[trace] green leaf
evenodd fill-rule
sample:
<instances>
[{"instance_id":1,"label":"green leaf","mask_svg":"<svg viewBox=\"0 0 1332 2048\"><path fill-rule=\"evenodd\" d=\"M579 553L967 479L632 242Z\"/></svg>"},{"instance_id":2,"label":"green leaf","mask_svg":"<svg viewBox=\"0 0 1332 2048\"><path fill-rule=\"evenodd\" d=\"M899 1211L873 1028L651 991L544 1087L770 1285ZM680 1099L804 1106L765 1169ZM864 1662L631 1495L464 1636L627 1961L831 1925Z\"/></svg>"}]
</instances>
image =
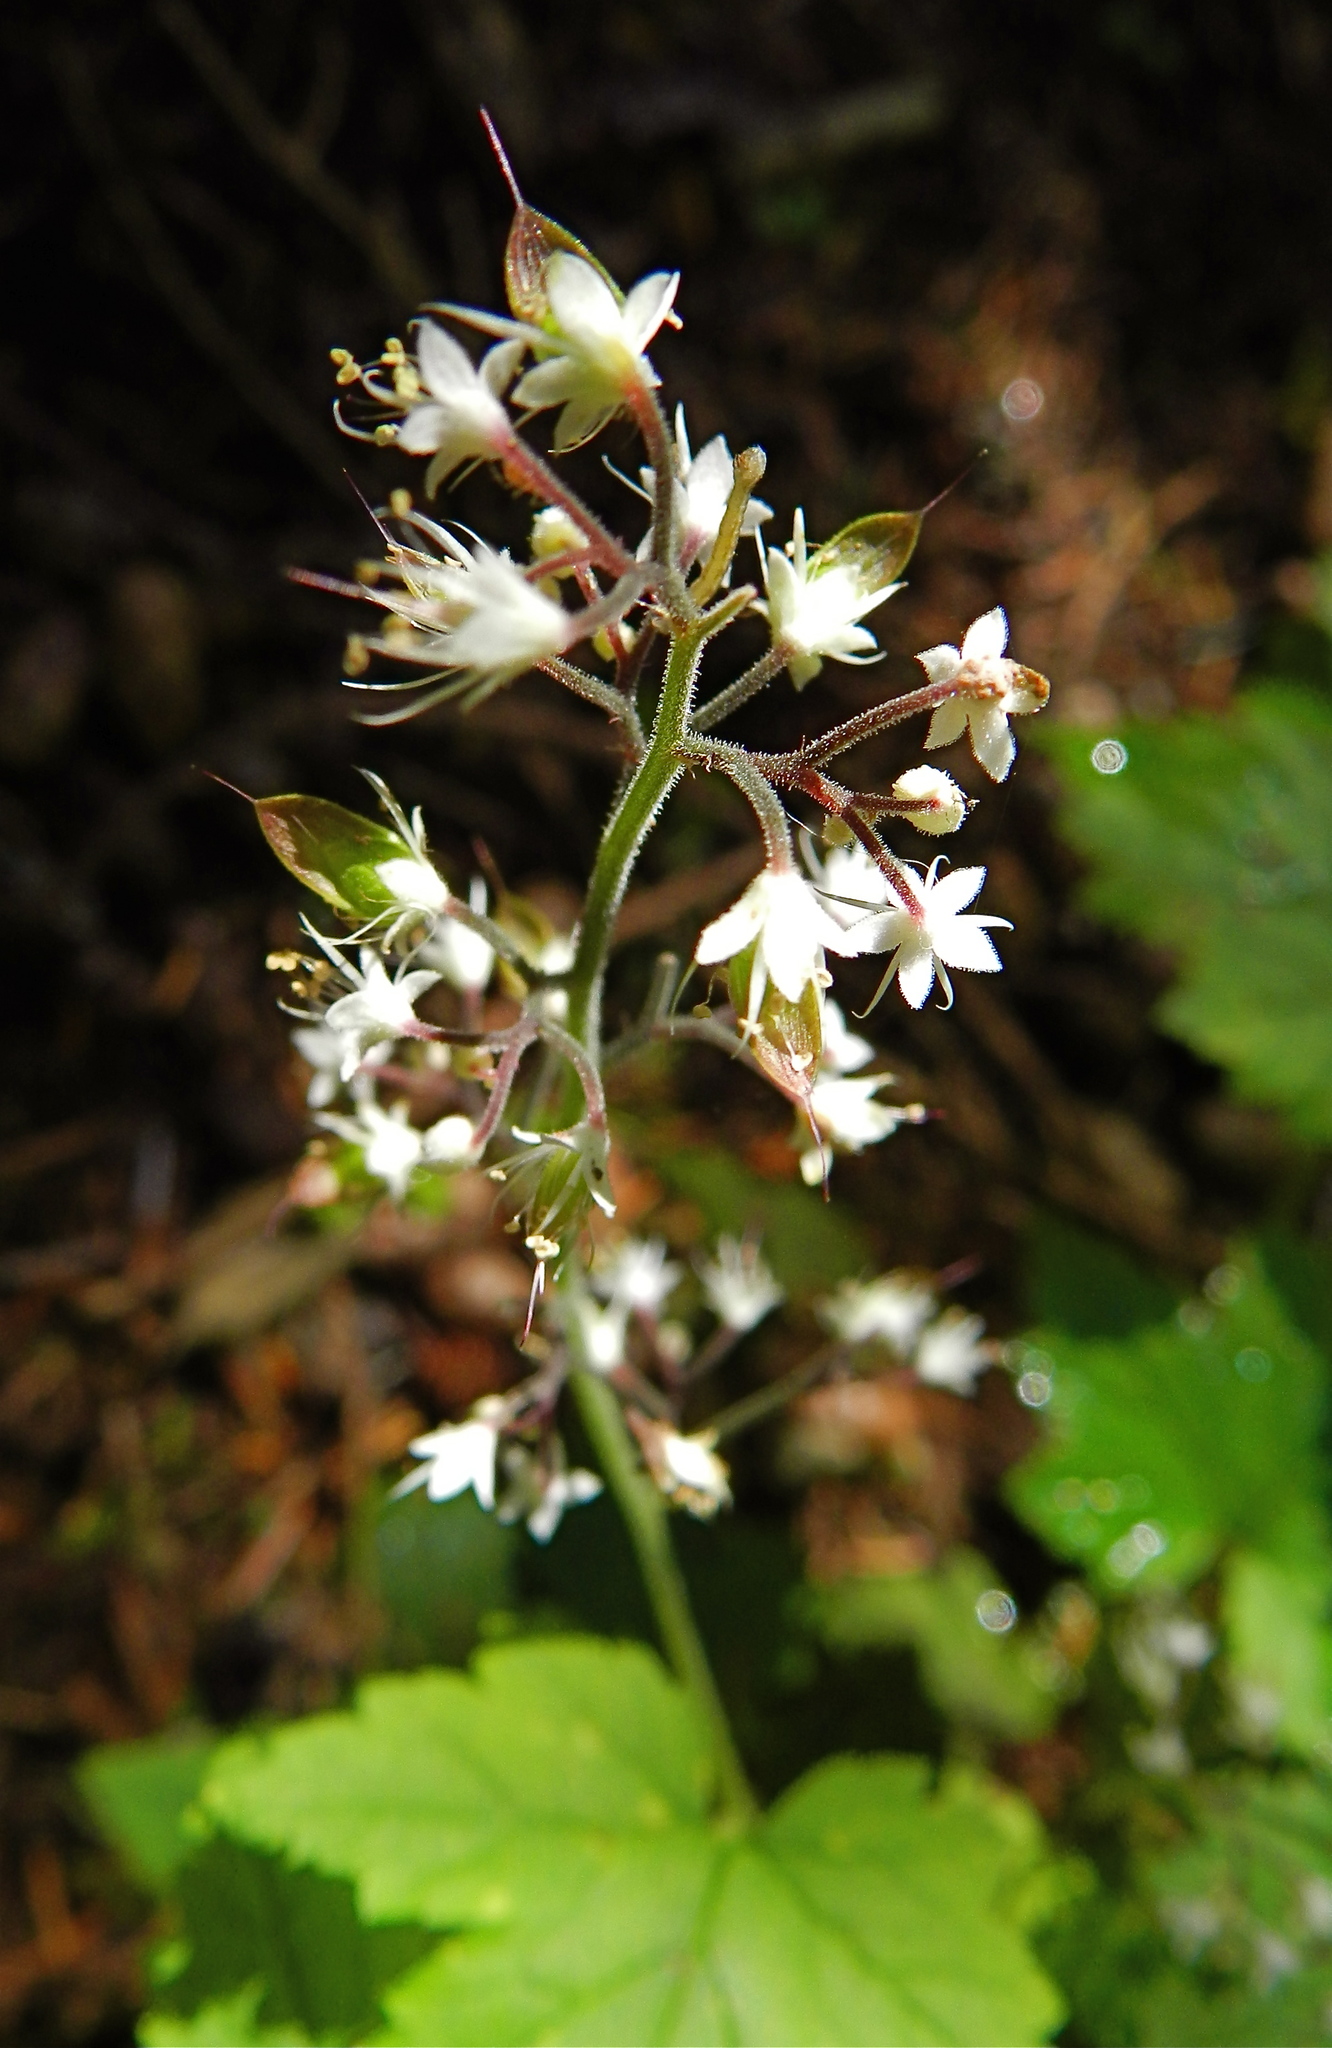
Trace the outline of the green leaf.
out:
<instances>
[{"instance_id":1,"label":"green leaf","mask_svg":"<svg viewBox=\"0 0 1332 2048\"><path fill-rule=\"evenodd\" d=\"M120 1852L135 1877L150 1891L163 1890L196 1845L181 1823L201 1784L217 1736L201 1730L187 1728L142 1740L105 1746L88 1752L77 1765L77 1780L103 1832Z\"/></svg>"},{"instance_id":2,"label":"green leaf","mask_svg":"<svg viewBox=\"0 0 1332 2048\"><path fill-rule=\"evenodd\" d=\"M1178 979L1159 1009L1162 1026L1229 1071L1242 1096L1286 1111L1297 1131L1317 1143L1332 1140L1332 705L1323 694L1268 682L1247 691L1225 715L1194 714L1126 731L1127 762L1120 773L1097 773L1089 734L1053 724L1035 738L1058 764L1065 795L1061 824L1092 867L1083 893L1089 908L1109 922L1178 951Z\"/></svg>"},{"instance_id":3,"label":"green leaf","mask_svg":"<svg viewBox=\"0 0 1332 2048\"><path fill-rule=\"evenodd\" d=\"M255 801L255 814L270 847L290 872L350 921L360 923L380 917L397 900L378 876L377 867L390 860L415 859L413 852L397 833L338 804L317 797L282 795Z\"/></svg>"},{"instance_id":4,"label":"green leaf","mask_svg":"<svg viewBox=\"0 0 1332 2048\"><path fill-rule=\"evenodd\" d=\"M641 1647L564 1637L491 1649L476 1659L474 1678L438 1672L368 1681L353 1713L325 1716L221 1750L203 1793L204 1809L227 1830L354 1880L365 1917L412 1916L456 1933L388 1992L386 2041L471 2044L544 2042L1017 2042L1043 2039L1059 2020L1058 2000L1030 1957L1020 1926L1025 1882L1042 1860L1038 1825L1023 1802L968 1773L951 1772L936 1791L919 1759L833 1760L800 1782L747 1837L710 1824L708 1753L687 1699Z\"/></svg>"},{"instance_id":5,"label":"green leaf","mask_svg":"<svg viewBox=\"0 0 1332 2048\"><path fill-rule=\"evenodd\" d=\"M1083 1562L1105 1591L1155 1583L1185 1585L1202 1575L1228 1544L1242 1544L1280 1558L1292 1545L1302 1553L1323 1480L1317 1441L1325 1408L1325 1368L1268 1283L1255 1258L1237 1259L1233 1272L1234 1297L1227 1305L1188 1302L1175 1318L1114 1339L1082 1339L1057 1330L1037 1331L1032 1339L1054 1364L1048 1440L1008 1477L1008 1495L1019 1513L1059 1556Z\"/></svg>"},{"instance_id":6,"label":"green leaf","mask_svg":"<svg viewBox=\"0 0 1332 2048\"><path fill-rule=\"evenodd\" d=\"M1047 1730L1059 1705L1055 1693L1041 1682L1033 1645L1020 1634L991 1633L978 1620L977 1602L985 1592L997 1589L993 1569L977 1552L960 1545L949 1552L935 1571L913 1575L846 1578L828 1586L807 1589L802 1607L811 1624L831 1649L847 1651L908 1645L916 1650L925 1689L947 1717L1001 1739L1027 1740Z\"/></svg>"},{"instance_id":7,"label":"green leaf","mask_svg":"<svg viewBox=\"0 0 1332 2048\"><path fill-rule=\"evenodd\" d=\"M1137 1855L1117 1896L1103 1892L1075 1907L1052 1927L1040 1946L1071 1995L1077 2038L1113 2044L1286 2044L1291 2048L1326 2037L1328 2000L1332 1990L1332 1802L1326 1782L1298 1772L1272 1778L1255 1771L1239 1770L1195 1778L1174 1797L1180 1816L1157 1815L1157 1834L1167 1831L1167 1847Z\"/></svg>"},{"instance_id":8,"label":"green leaf","mask_svg":"<svg viewBox=\"0 0 1332 2048\"><path fill-rule=\"evenodd\" d=\"M292 2023L265 2026L258 2020L258 2008L263 1995L263 1984L253 1983L227 1997L213 2000L188 2017L152 2011L140 2020L136 2035L141 2048L310 2048L311 2036L302 2028Z\"/></svg>"},{"instance_id":9,"label":"green leaf","mask_svg":"<svg viewBox=\"0 0 1332 2048\"><path fill-rule=\"evenodd\" d=\"M357 1915L353 1886L344 1878L292 1867L281 1857L219 1834L205 1841L177 1873L175 1888L183 1935L159 1955L160 2004L171 2011L155 2015L155 2025L179 2025L173 2014L201 2015L258 1986L255 2014L263 2026L305 2029L285 2038L345 2042L363 2037L380 2019L379 1991L431 1946L431 1936L410 1925L365 1927Z\"/></svg>"},{"instance_id":10,"label":"green leaf","mask_svg":"<svg viewBox=\"0 0 1332 2048\"><path fill-rule=\"evenodd\" d=\"M1239 1549L1226 1560L1222 1589L1222 1617L1225 1629L1228 1674L1237 1714L1258 1739L1267 1738L1290 1752L1332 1763L1332 1630L1327 1625L1332 1606L1332 1552L1317 1529L1301 1554L1276 1557Z\"/></svg>"}]
</instances>

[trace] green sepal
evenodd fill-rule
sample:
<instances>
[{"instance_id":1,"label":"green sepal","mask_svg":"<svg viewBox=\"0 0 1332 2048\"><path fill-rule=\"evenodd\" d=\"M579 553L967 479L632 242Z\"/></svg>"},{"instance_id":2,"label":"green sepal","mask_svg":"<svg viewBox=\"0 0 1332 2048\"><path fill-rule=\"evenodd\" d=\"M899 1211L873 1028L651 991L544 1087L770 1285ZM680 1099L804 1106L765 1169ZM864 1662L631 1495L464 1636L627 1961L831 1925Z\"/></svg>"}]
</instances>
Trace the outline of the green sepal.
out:
<instances>
[{"instance_id":1,"label":"green sepal","mask_svg":"<svg viewBox=\"0 0 1332 2048\"><path fill-rule=\"evenodd\" d=\"M850 570L865 593L896 581L910 560L919 539L923 521L922 511L875 513L852 522L820 546L810 557L807 573L811 579L837 567Z\"/></svg>"},{"instance_id":2,"label":"green sepal","mask_svg":"<svg viewBox=\"0 0 1332 2048\"><path fill-rule=\"evenodd\" d=\"M254 801L254 808L261 830L275 854L287 869L349 921L359 924L379 917L394 907L396 899L378 876L378 867L389 860L417 858L410 847L392 830L326 799L301 795L282 795Z\"/></svg>"},{"instance_id":3,"label":"green sepal","mask_svg":"<svg viewBox=\"0 0 1332 2048\"><path fill-rule=\"evenodd\" d=\"M624 294L596 257L567 229L523 202L516 207L506 245L504 267L506 296L514 317L539 327L548 324L549 302L545 284L546 267L552 255L561 252L572 254L592 267L612 291L618 305L624 305Z\"/></svg>"}]
</instances>

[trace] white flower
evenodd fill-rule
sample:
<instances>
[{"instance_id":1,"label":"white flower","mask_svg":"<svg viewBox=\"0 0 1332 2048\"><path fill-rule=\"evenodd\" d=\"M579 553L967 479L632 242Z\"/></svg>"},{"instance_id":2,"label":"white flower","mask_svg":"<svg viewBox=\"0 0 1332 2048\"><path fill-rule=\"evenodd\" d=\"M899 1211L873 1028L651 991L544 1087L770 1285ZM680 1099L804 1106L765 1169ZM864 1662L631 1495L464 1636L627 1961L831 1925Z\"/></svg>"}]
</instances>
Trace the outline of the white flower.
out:
<instances>
[{"instance_id":1,"label":"white flower","mask_svg":"<svg viewBox=\"0 0 1332 2048\"><path fill-rule=\"evenodd\" d=\"M379 955L365 948L361 951L359 972L333 949L344 973L356 984L352 992L331 1004L324 1016L325 1025L343 1041L342 1080L350 1081L371 1047L406 1036L421 1036L423 1030L414 1012L414 1002L440 979L436 972L420 969L400 973L391 981Z\"/></svg>"},{"instance_id":2,"label":"white flower","mask_svg":"<svg viewBox=\"0 0 1332 2048\"><path fill-rule=\"evenodd\" d=\"M668 1428L661 1429L656 1439L658 1483L671 1499L701 1518L710 1518L721 1507L731 1503L728 1467L717 1455L710 1434L683 1435Z\"/></svg>"},{"instance_id":3,"label":"white flower","mask_svg":"<svg viewBox=\"0 0 1332 2048\"><path fill-rule=\"evenodd\" d=\"M821 551L808 555L802 510L796 509L788 552L769 547L759 551L768 598L755 604L768 618L773 646L787 650L787 665L796 687L802 687L820 671L823 655L856 665L880 660L882 651L868 629L856 623L902 586L899 582L866 586L851 561L821 560Z\"/></svg>"},{"instance_id":4,"label":"white flower","mask_svg":"<svg viewBox=\"0 0 1332 2048\"><path fill-rule=\"evenodd\" d=\"M892 795L899 800L927 804L931 808L914 810L908 816L918 830L934 836L942 836L956 831L965 820L968 808L967 799L957 783L943 771L923 765L900 775L892 785Z\"/></svg>"},{"instance_id":5,"label":"white flower","mask_svg":"<svg viewBox=\"0 0 1332 2048\"><path fill-rule=\"evenodd\" d=\"M567 1508L591 1501L603 1492L603 1481L593 1473L581 1468L569 1469L562 1443L555 1437L552 1448L553 1464L544 1463L519 1444L509 1444L502 1456L508 1491L497 1512L502 1524L524 1518L529 1533L537 1543L547 1544L555 1533Z\"/></svg>"},{"instance_id":6,"label":"white flower","mask_svg":"<svg viewBox=\"0 0 1332 2048\"><path fill-rule=\"evenodd\" d=\"M355 1118L324 1111L314 1121L361 1149L366 1172L384 1182L395 1201L403 1200L413 1173L423 1158L423 1135L408 1122L408 1104L400 1101L387 1112L371 1100L359 1104Z\"/></svg>"},{"instance_id":7,"label":"white flower","mask_svg":"<svg viewBox=\"0 0 1332 2048\"><path fill-rule=\"evenodd\" d=\"M819 1317L839 1340L854 1345L877 1339L885 1342L901 1355L909 1353L923 1327L934 1314L938 1303L930 1286L907 1271L897 1271L866 1282L843 1282L836 1293L818 1304Z\"/></svg>"},{"instance_id":8,"label":"white flower","mask_svg":"<svg viewBox=\"0 0 1332 2048\"><path fill-rule=\"evenodd\" d=\"M929 994L937 972L950 1006L954 997L948 968L997 973L1003 966L985 927L1012 928L1009 920L981 914L961 915L978 894L986 874L985 867L960 868L939 879L937 858L919 884L920 910L910 910L899 901L889 907L863 919L846 934L846 951L854 945L861 955L888 951L893 956L870 1007L878 1003L895 974L905 1002L920 1010Z\"/></svg>"},{"instance_id":9,"label":"white flower","mask_svg":"<svg viewBox=\"0 0 1332 2048\"><path fill-rule=\"evenodd\" d=\"M839 925L846 929L858 920L867 908L874 908L886 902L888 893L887 877L859 841L828 848L820 862L807 833L803 840L806 863L814 877L816 888L829 913Z\"/></svg>"},{"instance_id":10,"label":"white flower","mask_svg":"<svg viewBox=\"0 0 1332 2048\"><path fill-rule=\"evenodd\" d=\"M829 979L824 961L824 947L840 953L849 951L843 931L825 911L810 886L791 869L765 868L733 905L701 933L694 957L702 966L720 963L755 946L744 1024L751 1029L757 1018L769 980L790 1003L797 1004L810 984L825 987Z\"/></svg>"},{"instance_id":11,"label":"white flower","mask_svg":"<svg viewBox=\"0 0 1332 2048\"><path fill-rule=\"evenodd\" d=\"M856 1078L826 1077L816 1078L807 1106L821 1135L840 1149L856 1153L891 1136L904 1122L922 1122L925 1112L921 1105L902 1106L879 1103L873 1099L875 1092L895 1079L890 1073ZM809 1185L816 1185L824 1178L825 1164L820 1148L812 1147L801 1156L801 1175Z\"/></svg>"},{"instance_id":12,"label":"white flower","mask_svg":"<svg viewBox=\"0 0 1332 2048\"><path fill-rule=\"evenodd\" d=\"M449 985L464 993L481 991L488 985L493 970L495 954L489 943L480 935L454 918L443 919L418 955L423 963L435 969ZM469 888L469 907L478 914L484 914L487 908L486 885L480 877L474 877Z\"/></svg>"},{"instance_id":13,"label":"white flower","mask_svg":"<svg viewBox=\"0 0 1332 2048\"><path fill-rule=\"evenodd\" d=\"M347 1053L347 1044L343 1036L322 1023L296 1028L291 1035L293 1045L300 1056L312 1069L306 1100L311 1109L323 1109L336 1097L343 1079L343 1068ZM389 1056L391 1045L381 1044L368 1050L359 1064L372 1068Z\"/></svg>"},{"instance_id":14,"label":"white flower","mask_svg":"<svg viewBox=\"0 0 1332 2048\"><path fill-rule=\"evenodd\" d=\"M427 477L427 490L432 492L461 462L473 458L501 458L513 440L513 430L501 397L516 372L526 346L521 340L511 340L491 349L477 367L455 339L434 322L422 320L415 335L420 383L427 394L411 405L392 437L410 455L434 454Z\"/></svg>"},{"instance_id":15,"label":"white flower","mask_svg":"<svg viewBox=\"0 0 1332 2048\"><path fill-rule=\"evenodd\" d=\"M852 1074L874 1057L875 1049L871 1043L850 1029L838 1004L832 998L825 998L822 1011L823 1041L820 1066L831 1074Z\"/></svg>"},{"instance_id":16,"label":"white flower","mask_svg":"<svg viewBox=\"0 0 1332 2048\"><path fill-rule=\"evenodd\" d=\"M599 1258L591 1276L591 1285L603 1299L622 1308L651 1315L659 1311L680 1280L683 1268L668 1261L666 1243L659 1239L645 1241L629 1238Z\"/></svg>"},{"instance_id":17,"label":"white flower","mask_svg":"<svg viewBox=\"0 0 1332 2048\"><path fill-rule=\"evenodd\" d=\"M394 912L440 914L449 898L449 891L446 883L430 862L403 855L377 864L375 872L380 881L394 897Z\"/></svg>"},{"instance_id":18,"label":"white flower","mask_svg":"<svg viewBox=\"0 0 1332 2048\"><path fill-rule=\"evenodd\" d=\"M422 1158L425 1164L455 1166L467 1163L475 1154L476 1132L469 1119L459 1113L439 1120L422 1133Z\"/></svg>"},{"instance_id":19,"label":"white flower","mask_svg":"<svg viewBox=\"0 0 1332 2048\"><path fill-rule=\"evenodd\" d=\"M708 1304L721 1323L735 1332L745 1332L757 1326L785 1297L785 1292L763 1259L758 1242L723 1234L717 1241L715 1261L699 1263L697 1271Z\"/></svg>"},{"instance_id":20,"label":"white flower","mask_svg":"<svg viewBox=\"0 0 1332 2048\"><path fill-rule=\"evenodd\" d=\"M519 382L512 395L514 404L536 411L560 405L553 444L558 452L576 447L592 437L636 389L653 389L660 381L644 351L670 312L679 282L679 274L655 273L640 280L621 302L603 275L591 263L569 251L558 250L545 262L543 280L548 313L540 326L450 304L441 309L484 331L522 341L541 359Z\"/></svg>"},{"instance_id":21,"label":"white flower","mask_svg":"<svg viewBox=\"0 0 1332 2048\"><path fill-rule=\"evenodd\" d=\"M966 632L960 649L946 642L916 655L931 683L957 682L959 693L936 708L925 742L927 750L950 744L967 732L975 759L995 781L1006 778L1017 750L1007 718L1037 712L1048 699L1049 685L1045 678L1004 656L1009 625L1002 607L996 607L973 622Z\"/></svg>"},{"instance_id":22,"label":"white flower","mask_svg":"<svg viewBox=\"0 0 1332 2048\"><path fill-rule=\"evenodd\" d=\"M510 557L478 540L471 551L454 542L451 562L442 563L432 580L432 596L447 608L457 608L456 623L447 623L429 638L440 666L467 671L473 683L495 685L513 678L539 661L565 652L579 632L574 616L530 582Z\"/></svg>"},{"instance_id":23,"label":"white flower","mask_svg":"<svg viewBox=\"0 0 1332 2048\"><path fill-rule=\"evenodd\" d=\"M461 1424L448 1424L412 1440L408 1448L416 1458L428 1461L394 1487L392 1497L398 1498L423 1485L431 1501L450 1500L471 1486L482 1508L493 1509L495 1497L495 1465L503 1403L492 1397L477 1404L468 1420Z\"/></svg>"},{"instance_id":24,"label":"white flower","mask_svg":"<svg viewBox=\"0 0 1332 2048\"><path fill-rule=\"evenodd\" d=\"M710 550L716 541L734 482L734 464L725 436L717 435L694 456L691 452L683 404L676 407L675 422L677 479L676 486L676 511L681 563L685 569ZM757 536L761 525L772 516L772 507L752 496L746 504L739 531L741 536ZM641 495L652 502L654 478L651 468L640 468ZM642 545L646 550L652 536L649 532Z\"/></svg>"},{"instance_id":25,"label":"white flower","mask_svg":"<svg viewBox=\"0 0 1332 2048\"><path fill-rule=\"evenodd\" d=\"M387 1111L370 1099L359 1103L354 1118L324 1111L314 1121L361 1149L366 1172L384 1182L395 1202L404 1200L413 1173L421 1164L461 1165L473 1154L475 1133L468 1119L460 1115L444 1118L423 1133L410 1124L408 1105L400 1101Z\"/></svg>"},{"instance_id":26,"label":"white flower","mask_svg":"<svg viewBox=\"0 0 1332 2048\"><path fill-rule=\"evenodd\" d=\"M993 1346L982 1342L985 1326L982 1317L954 1308L947 1309L918 1337L913 1365L916 1376L926 1384L948 1388L962 1396L974 1393L976 1379L993 1360Z\"/></svg>"},{"instance_id":27,"label":"white flower","mask_svg":"<svg viewBox=\"0 0 1332 2048\"><path fill-rule=\"evenodd\" d=\"M614 1301L603 1307L586 1295L580 1295L573 1304L572 1312L576 1322L578 1343L589 1369L605 1375L615 1372L624 1364L628 1324L628 1309L622 1302Z\"/></svg>"},{"instance_id":28,"label":"white flower","mask_svg":"<svg viewBox=\"0 0 1332 2048\"><path fill-rule=\"evenodd\" d=\"M575 1468L570 1471L551 1473L539 1502L527 1516L526 1525L534 1540L543 1544L550 1542L567 1507L588 1503L603 1491L603 1484L599 1477L584 1468Z\"/></svg>"}]
</instances>

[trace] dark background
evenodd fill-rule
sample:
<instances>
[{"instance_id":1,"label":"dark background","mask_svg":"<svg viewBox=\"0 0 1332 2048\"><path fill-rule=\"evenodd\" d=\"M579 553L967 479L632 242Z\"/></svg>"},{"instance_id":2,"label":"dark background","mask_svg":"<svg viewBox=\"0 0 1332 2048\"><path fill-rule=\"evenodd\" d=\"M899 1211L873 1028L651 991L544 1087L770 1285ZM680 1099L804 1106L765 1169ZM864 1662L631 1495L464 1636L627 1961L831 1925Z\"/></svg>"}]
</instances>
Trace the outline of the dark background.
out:
<instances>
[{"instance_id":1,"label":"dark background","mask_svg":"<svg viewBox=\"0 0 1332 2048\"><path fill-rule=\"evenodd\" d=\"M220 1199L279 1175L301 1149L304 1108L263 955L292 938L297 900L239 801L203 778L204 767L257 794L300 787L355 803L359 760L426 807L440 854L464 875L473 838L557 911L583 876L614 770L595 718L522 684L464 725L449 713L373 736L352 727L337 683L346 607L284 581L288 564L343 572L375 539L355 490L380 499L408 465L337 437L330 419L332 345L370 355L432 295L497 306L509 203L475 114L491 108L527 196L586 240L621 280L679 266L684 327L653 347L669 398L686 400L693 436L762 443L779 528L803 502L815 537L866 511L922 504L987 447L990 452L930 521L906 594L881 616L882 671L827 668L817 690L753 707L738 733L794 735L906 682L910 655L1002 598L1019 656L1053 676L1057 714L1105 729L1123 701L1141 716L1225 703L1243 661L1297 626L1309 550L1332 538L1332 463L1322 425L1332 393L1332 16L1304 0L994 4L994 0L542 6L510 0L199 4L9 5L2 16L0 413L6 542L0 576L0 898L7 998L0 1070L1 1330L13 1376L0 1396L0 1797L10 1804L0 1898L0 2001L19 2040L117 2038L134 1969L63 1773L80 1743L158 1726L188 1702L215 1717L315 1702L359 1654L261 1603L197 1592L232 1571L275 1468L235 1443L274 1422L240 1366L172 1343L169 1310L190 1228ZM945 1115L838 1173L886 1260L977 1264L963 1297L1011 1328L1023 1315L1016 1244L1036 1202L1120 1235L1179 1274L1206 1269L1231 1228L1271 1199L1317 1203L1271 1120L1226 1101L1216 1076L1152 1031L1147 1015L1170 964L1090 928L1069 903L1075 867L1054 836L1047 771L1030 755L969 826L965 853L990 864L987 906L1015 920L1002 985L966 986L952 1018L881 1011L875 1027L905 1085ZM699 878L641 912L641 937L683 942L732 891L743 818L709 792L686 792L650 856L646 882ZM675 1084L680 1136L721 1115L756 1172L789 1171L777 1099L691 1060ZM413 1398L440 1413L466 1398L487 1321L439 1284L427 1298L452 1364L415 1332ZM142 1479L182 1404L231 1477L192 1509ZM575 460L580 482L616 520L630 502L597 459L636 460L625 428ZM524 516L482 475L457 500L458 515L520 543ZM304 1456L347 1391L276 1387ZM1016 377L1038 382L1046 404L1025 427L998 403ZM310 1583L333 1569L317 1516L299 1537ZM620 999L629 1001L651 953L627 953ZM868 775L916 757L884 745Z\"/></svg>"}]
</instances>

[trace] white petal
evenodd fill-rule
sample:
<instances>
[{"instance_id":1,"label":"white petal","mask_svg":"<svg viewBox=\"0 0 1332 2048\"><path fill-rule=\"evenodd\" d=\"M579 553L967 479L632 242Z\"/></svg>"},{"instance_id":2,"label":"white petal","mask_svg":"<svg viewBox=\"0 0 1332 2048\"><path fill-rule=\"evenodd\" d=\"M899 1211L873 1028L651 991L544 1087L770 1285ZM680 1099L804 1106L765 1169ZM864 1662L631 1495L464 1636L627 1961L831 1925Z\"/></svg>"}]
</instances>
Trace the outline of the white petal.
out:
<instances>
[{"instance_id":1,"label":"white petal","mask_svg":"<svg viewBox=\"0 0 1332 2048\"><path fill-rule=\"evenodd\" d=\"M658 331L675 298L680 280L679 273L652 273L634 285L627 297L621 316L625 336L636 350L641 351Z\"/></svg>"},{"instance_id":2,"label":"white petal","mask_svg":"<svg viewBox=\"0 0 1332 2048\"><path fill-rule=\"evenodd\" d=\"M950 920L934 937L934 946L937 958L949 967L980 972L999 972L1003 965L980 919L963 916Z\"/></svg>"},{"instance_id":3,"label":"white petal","mask_svg":"<svg viewBox=\"0 0 1332 2048\"><path fill-rule=\"evenodd\" d=\"M579 368L569 356L558 356L537 364L520 379L512 394L513 403L520 407L538 410L568 401L579 386Z\"/></svg>"},{"instance_id":4,"label":"white petal","mask_svg":"<svg viewBox=\"0 0 1332 2048\"><path fill-rule=\"evenodd\" d=\"M762 905L751 889L702 932L695 950L695 959L700 964L714 964L732 957L751 943L757 935L762 921Z\"/></svg>"},{"instance_id":5,"label":"white petal","mask_svg":"<svg viewBox=\"0 0 1332 2048\"><path fill-rule=\"evenodd\" d=\"M496 345L485 354L479 367L480 377L494 397L501 396L516 373L526 349L526 343L519 339Z\"/></svg>"},{"instance_id":6,"label":"white petal","mask_svg":"<svg viewBox=\"0 0 1332 2048\"><path fill-rule=\"evenodd\" d=\"M838 950L847 958L890 951L910 941L915 931L914 922L904 909L895 908L860 919L848 929Z\"/></svg>"},{"instance_id":7,"label":"white petal","mask_svg":"<svg viewBox=\"0 0 1332 2048\"><path fill-rule=\"evenodd\" d=\"M930 683L943 683L953 679L961 665L961 656L957 647L947 643L943 643L920 652L914 657L923 667Z\"/></svg>"},{"instance_id":8,"label":"white petal","mask_svg":"<svg viewBox=\"0 0 1332 2048\"><path fill-rule=\"evenodd\" d=\"M446 401L470 393L477 381L477 373L468 354L457 340L432 321L422 320L416 333L416 347L423 381L434 397Z\"/></svg>"},{"instance_id":9,"label":"white petal","mask_svg":"<svg viewBox=\"0 0 1332 2048\"><path fill-rule=\"evenodd\" d=\"M976 619L966 631L960 652L964 661L987 661L1002 656L1008 641L1009 630L1006 615L1002 607L996 607Z\"/></svg>"},{"instance_id":10,"label":"white petal","mask_svg":"<svg viewBox=\"0 0 1332 2048\"><path fill-rule=\"evenodd\" d=\"M912 1008L919 1010L928 996L934 980L934 954L927 941L917 933L903 944L898 965L898 981L904 998Z\"/></svg>"},{"instance_id":11,"label":"white petal","mask_svg":"<svg viewBox=\"0 0 1332 2048\"><path fill-rule=\"evenodd\" d=\"M968 708L968 721L972 751L977 761L992 779L1002 782L1006 777L1016 755L1016 745L1003 712L998 703L972 701Z\"/></svg>"},{"instance_id":12,"label":"white petal","mask_svg":"<svg viewBox=\"0 0 1332 2048\"><path fill-rule=\"evenodd\" d=\"M925 750L935 749L952 743L959 739L967 728L968 699L957 697L944 701L934 712L924 743Z\"/></svg>"},{"instance_id":13,"label":"white petal","mask_svg":"<svg viewBox=\"0 0 1332 2048\"><path fill-rule=\"evenodd\" d=\"M983 866L954 869L932 884L927 893L928 914L931 924L939 913L946 919L965 909L978 895L988 871Z\"/></svg>"},{"instance_id":14,"label":"white petal","mask_svg":"<svg viewBox=\"0 0 1332 2048\"><path fill-rule=\"evenodd\" d=\"M621 311L607 283L589 263L567 251L557 251L546 264L545 283L554 324L572 338L619 339L622 331Z\"/></svg>"},{"instance_id":15,"label":"white petal","mask_svg":"<svg viewBox=\"0 0 1332 2048\"><path fill-rule=\"evenodd\" d=\"M397 445L406 452L412 454L425 454L437 450L448 434L450 416L445 407L435 401L414 406L398 425L396 436Z\"/></svg>"}]
</instances>

